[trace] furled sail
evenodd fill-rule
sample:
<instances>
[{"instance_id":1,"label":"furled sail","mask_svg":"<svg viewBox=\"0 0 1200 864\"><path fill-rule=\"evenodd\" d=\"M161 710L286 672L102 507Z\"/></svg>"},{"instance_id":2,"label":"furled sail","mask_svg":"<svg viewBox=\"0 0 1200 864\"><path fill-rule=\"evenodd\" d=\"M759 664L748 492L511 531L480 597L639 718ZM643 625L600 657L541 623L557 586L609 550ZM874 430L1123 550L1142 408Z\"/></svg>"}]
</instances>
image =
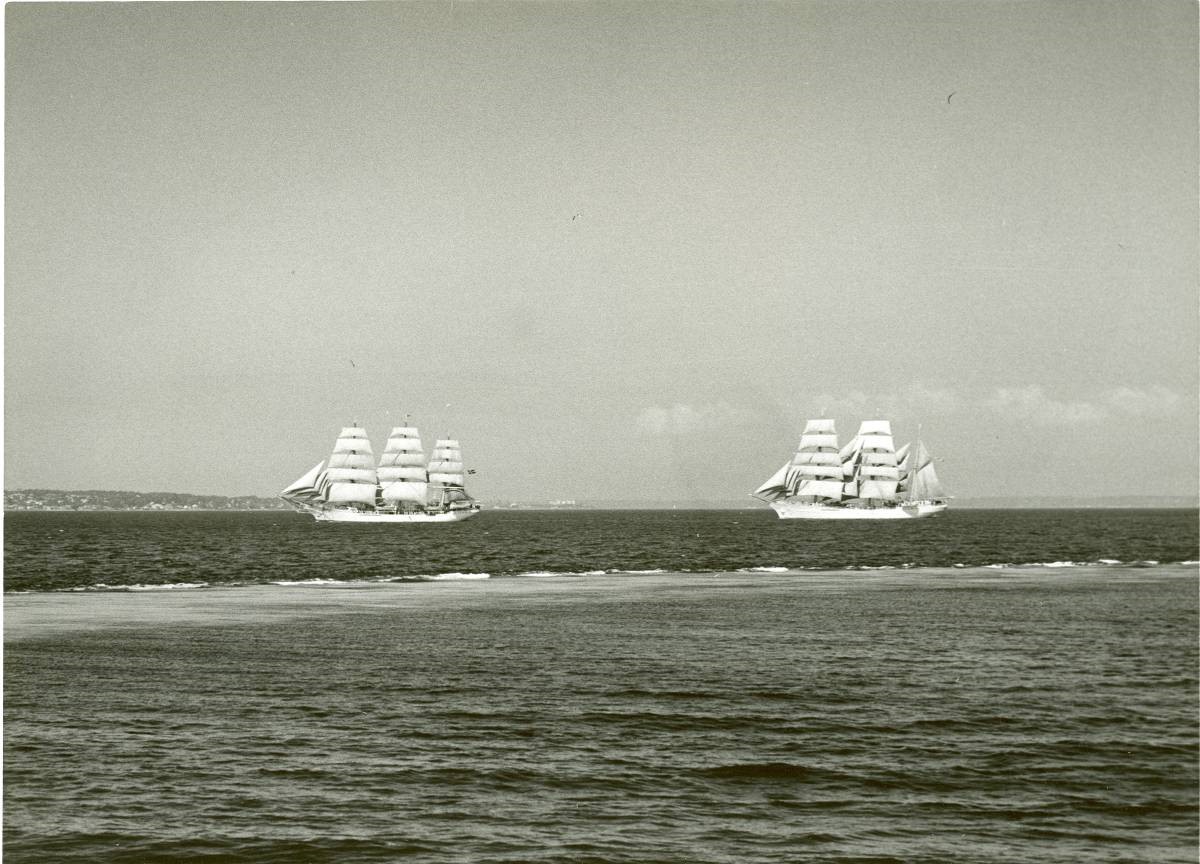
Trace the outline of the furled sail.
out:
<instances>
[{"instance_id":1,"label":"furled sail","mask_svg":"<svg viewBox=\"0 0 1200 864\"><path fill-rule=\"evenodd\" d=\"M428 485L424 453L418 431L414 426L393 427L380 459L377 474L383 500L392 503L407 502L425 504Z\"/></svg>"},{"instance_id":2,"label":"furled sail","mask_svg":"<svg viewBox=\"0 0 1200 864\"><path fill-rule=\"evenodd\" d=\"M375 505L377 481L371 444L364 429L356 426L343 428L335 443L326 473L323 498L332 503L355 503Z\"/></svg>"}]
</instances>

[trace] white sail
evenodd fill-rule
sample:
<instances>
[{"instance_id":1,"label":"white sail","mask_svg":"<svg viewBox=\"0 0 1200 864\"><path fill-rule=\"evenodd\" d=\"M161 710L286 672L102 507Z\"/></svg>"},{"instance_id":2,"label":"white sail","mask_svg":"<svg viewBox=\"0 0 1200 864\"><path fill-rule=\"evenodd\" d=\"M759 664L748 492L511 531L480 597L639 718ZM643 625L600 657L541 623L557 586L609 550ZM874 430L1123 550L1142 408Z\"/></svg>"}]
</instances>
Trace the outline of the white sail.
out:
<instances>
[{"instance_id":1,"label":"white sail","mask_svg":"<svg viewBox=\"0 0 1200 864\"><path fill-rule=\"evenodd\" d=\"M830 500L840 500L842 496L842 482L844 475L837 437L835 423L832 419L809 419L806 424L784 483L789 496L808 496Z\"/></svg>"},{"instance_id":2,"label":"white sail","mask_svg":"<svg viewBox=\"0 0 1200 864\"><path fill-rule=\"evenodd\" d=\"M382 466L377 469L376 475L380 483L402 481L422 481L426 479L427 473L423 466L415 465L408 466L404 465L390 466Z\"/></svg>"},{"instance_id":3,"label":"white sail","mask_svg":"<svg viewBox=\"0 0 1200 864\"><path fill-rule=\"evenodd\" d=\"M359 427L345 427L340 433L334 447L334 453L343 453L352 452L372 454L373 452L365 430Z\"/></svg>"},{"instance_id":4,"label":"white sail","mask_svg":"<svg viewBox=\"0 0 1200 864\"><path fill-rule=\"evenodd\" d=\"M430 484L439 484L449 486L463 486L465 481L463 461L459 442L454 439L438 439L435 444L428 466Z\"/></svg>"},{"instance_id":5,"label":"white sail","mask_svg":"<svg viewBox=\"0 0 1200 864\"><path fill-rule=\"evenodd\" d=\"M883 451L863 451L861 458L861 465L893 466L894 467L898 465L898 459L895 453Z\"/></svg>"},{"instance_id":6,"label":"white sail","mask_svg":"<svg viewBox=\"0 0 1200 864\"><path fill-rule=\"evenodd\" d=\"M385 452L381 454L379 466L424 466L425 460L423 452Z\"/></svg>"},{"instance_id":7,"label":"white sail","mask_svg":"<svg viewBox=\"0 0 1200 864\"><path fill-rule=\"evenodd\" d=\"M890 420L864 420L854 437L839 449L833 420L811 420L807 424L792 460L784 465L753 494L771 505L782 519L908 519L934 515L946 509L945 494L933 470L932 461L918 442L904 445L897 451Z\"/></svg>"},{"instance_id":8,"label":"white sail","mask_svg":"<svg viewBox=\"0 0 1200 864\"><path fill-rule=\"evenodd\" d=\"M859 435L862 450L881 450L893 453L895 452L894 440L892 436L879 434Z\"/></svg>"},{"instance_id":9,"label":"white sail","mask_svg":"<svg viewBox=\"0 0 1200 864\"><path fill-rule=\"evenodd\" d=\"M351 482L335 482L330 485L326 494L326 500L332 503L351 503L374 504L376 497L376 484L371 484Z\"/></svg>"},{"instance_id":10,"label":"white sail","mask_svg":"<svg viewBox=\"0 0 1200 864\"><path fill-rule=\"evenodd\" d=\"M859 484L859 497L863 499L884 500L895 500L898 484L895 480L884 480L862 479Z\"/></svg>"},{"instance_id":11,"label":"white sail","mask_svg":"<svg viewBox=\"0 0 1200 864\"><path fill-rule=\"evenodd\" d=\"M464 488L461 454L457 440L439 441L437 454L441 471L434 475L439 484L433 494L418 429L410 426L393 427L376 466L371 445L365 429L354 425L342 429L336 439L330 459L315 467L280 493L297 508L314 516L318 521L339 522L372 522L401 524L423 522L450 523L473 517L480 509Z\"/></svg>"},{"instance_id":12,"label":"white sail","mask_svg":"<svg viewBox=\"0 0 1200 864\"><path fill-rule=\"evenodd\" d=\"M428 483L423 480L419 481L401 481L385 482L381 481L381 495L385 501L394 503L405 502L424 504L427 496Z\"/></svg>"},{"instance_id":13,"label":"white sail","mask_svg":"<svg viewBox=\"0 0 1200 864\"><path fill-rule=\"evenodd\" d=\"M354 426L343 428L337 438L321 483L321 497L327 502L335 504L351 503L374 505L376 500L376 475L370 442L364 429Z\"/></svg>"},{"instance_id":14,"label":"white sail","mask_svg":"<svg viewBox=\"0 0 1200 864\"><path fill-rule=\"evenodd\" d=\"M847 462L847 476L857 485L857 497L868 501L893 500L897 490L891 487L897 485L899 478L894 441L889 420L868 420L861 423L855 438L857 445Z\"/></svg>"},{"instance_id":15,"label":"white sail","mask_svg":"<svg viewBox=\"0 0 1200 864\"><path fill-rule=\"evenodd\" d=\"M329 468L325 473L326 479L331 482L343 482L374 483L376 479L376 472L373 468L351 467Z\"/></svg>"},{"instance_id":16,"label":"white sail","mask_svg":"<svg viewBox=\"0 0 1200 864\"><path fill-rule=\"evenodd\" d=\"M430 502L445 507L460 507L464 504L470 505L473 500L465 489L465 473L460 444L457 440L448 438L435 441L428 465L428 497Z\"/></svg>"},{"instance_id":17,"label":"white sail","mask_svg":"<svg viewBox=\"0 0 1200 864\"><path fill-rule=\"evenodd\" d=\"M425 457L418 430L414 427L393 427L379 461L379 475L381 480L413 480L424 479Z\"/></svg>"},{"instance_id":18,"label":"white sail","mask_svg":"<svg viewBox=\"0 0 1200 864\"><path fill-rule=\"evenodd\" d=\"M414 427L396 427L390 432L384 453L397 452L423 452L418 430Z\"/></svg>"},{"instance_id":19,"label":"white sail","mask_svg":"<svg viewBox=\"0 0 1200 864\"><path fill-rule=\"evenodd\" d=\"M844 477L844 470L840 464L834 465L823 465L808 464L796 466L796 472L802 477L836 478L840 480Z\"/></svg>"},{"instance_id":20,"label":"white sail","mask_svg":"<svg viewBox=\"0 0 1200 864\"><path fill-rule=\"evenodd\" d=\"M334 452L329 459L329 468L349 468L372 469L374 466L373 458L369 453L347 452Z\"/></svg>"},{"instance_id":21,"label":"white sail","mask_svg":"<svg viewBox=\"0 0 1200 864\"><path fill-rule=\"evenodd\" d=\"M858 469L858 477L865 479L888 479L900 481L900 472L898 468L894 466L861 464Z\"/></svg>"},{"instance_id":22,"label":"white sail","mask_svg":"<svg viewBox=\"0 0 1200 864\"><path fill-rule=\"evenodd\" d=\"M840 500L843 496L844 484L840 481L813 479L807 479L799 484L796 495L807 496L808 495L836 500Z\"/></svg>"},{"instance_id":23,"label":"white sail","mask_svg":"<svg viewBox=\"0 0 1200 864\"><path fill-rule=\"evenodd\" d=\"M321 461L300 478L288 486L280 493L281 497L303 500L315 498L319 494L318 479L325 462Z\"/></svg>"},{"instance_id":24,"label":"white sail","mask_svg":"<svg viewBox=\"0 0 1200 864\"><path fill-rule=\"evenodd\" d=\"M831 449L836 453L838 446L836 434L813 434L805 433L801 438L798 449L803 451L827 448Z\"/></svg>"},{"instance_id":25,"label":"white sail","mask_svg":"<svg viewBox=\"0 0 1200 864\"><path fill-rule=\"evenodd\" d=\"M946 497L946 493L939 481L934 467L932 458L921 442L917 442L916 449L913 460L915 469L910 481L910 496L915 500L932 500Z\"/></svg>"},{"instance_id":26,"label":"white sail","mask_svg":"<svg viewBox=\"0 0 1200 864\"><path fill-rule=\"evenodd\" d=\"M791 459L782 465L772 476L750 494L753 496L768 501L784 497L788 494L789 490L786 482L789 471L792 466Z\"/></svg>"},{"instance_id":27,"label":"white sail","mask_svg":"<svg viewBox=\"0 0 1200 864\"><path fill-rule=\"evenodd\" d=\"M380 458L377 473L382 498L386 503L394 505L404 503L423 504L427 501L428 479L425 456L418 429L412 426L399 426L392 429Z\"/></svg>"},{"instance_id":28,"label":"white sail","mask_svg":"<svg viewBox=\"0 0 1200 864\"><path fill-rule=\"evenodd\" d=\"M822 465L838 465L842 464L840 459L837 453L830 451L807 452L803 451L795 453L792 462L793 465L807 465L811 464Z\"/></svg>"},{"instance_id":29,"label":"white sail","mask_svg":"<svg viewBox=\"0 0 1200 864\"><path fill-rule=\"evenodd\" d=\"M835 420L826 418L821 419L808 419L802 434L827 434L836 435L835 424Z\"/></svg>"}]
</instances>

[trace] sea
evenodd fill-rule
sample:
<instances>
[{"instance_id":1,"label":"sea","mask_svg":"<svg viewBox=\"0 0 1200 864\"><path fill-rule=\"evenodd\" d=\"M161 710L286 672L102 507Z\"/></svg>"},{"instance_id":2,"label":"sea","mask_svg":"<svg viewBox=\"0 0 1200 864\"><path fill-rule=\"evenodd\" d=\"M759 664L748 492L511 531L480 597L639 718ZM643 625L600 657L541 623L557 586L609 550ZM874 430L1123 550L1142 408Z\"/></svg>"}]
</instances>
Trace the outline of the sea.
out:
<instances>
[{"instance_id":1,"label":"sea","mask_svg":"<svg viewBox=\"0 0 1200 864\"><path fill-rule=\"evenodd\" d=\"M3 844L4 862L479 862L696 862L1070 862L1197 862L1200 807L1200 536L1197 510L952 510L931 519L878 523L781 521L767 510L497 511L454 525L331 525L289 512L10 512L4 515Z\"/></svg>"}]
</instances>

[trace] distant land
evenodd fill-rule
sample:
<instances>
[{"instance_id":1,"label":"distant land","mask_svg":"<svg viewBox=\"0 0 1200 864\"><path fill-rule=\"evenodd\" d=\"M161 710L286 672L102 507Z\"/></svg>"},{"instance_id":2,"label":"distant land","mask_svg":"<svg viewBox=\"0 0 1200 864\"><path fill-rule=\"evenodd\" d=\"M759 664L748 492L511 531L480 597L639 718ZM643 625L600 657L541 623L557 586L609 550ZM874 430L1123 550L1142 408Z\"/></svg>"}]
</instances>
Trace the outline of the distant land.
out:
<instances>
[{"instance_id":1,"label":"distant land","mask_svg":"<svg viewBox=\"0 0 1200 864\"><path fill-rule=\"evenodd\" d=\"M274 497L201 495L170 492L142 492L95 490L73 491L37 489L4 491L4 511L232 511L291 510L288 504ZM1080 497L999 497L955 498L952 507L964 509L998 509L1031 508L1066 509L1105 508L1197 508L1200 504L1196 497L1176 496ZM483 508L493 510L679 509L766 509L766 505L739 498L733 499L681 502L668 500L649 501L572 499L568 500L484 501Z\"/></svg>"}]
</instances>

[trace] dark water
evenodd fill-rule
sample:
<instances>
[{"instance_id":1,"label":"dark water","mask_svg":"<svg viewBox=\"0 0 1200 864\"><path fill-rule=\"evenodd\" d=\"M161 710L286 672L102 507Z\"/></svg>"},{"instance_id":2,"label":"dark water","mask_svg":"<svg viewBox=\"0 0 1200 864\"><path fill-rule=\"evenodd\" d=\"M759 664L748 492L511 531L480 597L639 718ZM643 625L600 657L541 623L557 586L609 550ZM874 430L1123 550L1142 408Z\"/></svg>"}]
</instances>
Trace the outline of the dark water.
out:
<instances>
[{"instance_id":1,"label":"dark water","mask_svg":"<svg viewBox=\"0 0 1200 864\"><path fill-rule=\"evenodd\" d=\"M486 513L466 524L420 531L325 525L281 514L7 514L5 588L5 602L4 861L489 862L1196 862L1198 835L1198 597L1195 511L953 513L943 519L884 526L783 524L754 513ZM225 587L48 592L83 587L199 584ZM491 574L487 580L387 581L456 574Z\"/></svg>"},{"instance_id":2,"label":"dark water","mask_svg":"<svg viewBox=\"0 0 1200 864\"><path fill-rule=\"evenodd\" d=\"M279 581L412 579L457 574L486 574L495 578L537 573L583 574L601 572L719 572L761 568L815 570L878 567L913 568L1027 565L1176 563L1200 558L1196 510L959 511L916 521L858 523L781 520L765 509L740 511L489 511L461 524L396 526L316 523L311 517L287 512L227 513L10 513L5 515L5 591L38 591L131 586L255 584Z\"/></svg>"}]
</instances>

